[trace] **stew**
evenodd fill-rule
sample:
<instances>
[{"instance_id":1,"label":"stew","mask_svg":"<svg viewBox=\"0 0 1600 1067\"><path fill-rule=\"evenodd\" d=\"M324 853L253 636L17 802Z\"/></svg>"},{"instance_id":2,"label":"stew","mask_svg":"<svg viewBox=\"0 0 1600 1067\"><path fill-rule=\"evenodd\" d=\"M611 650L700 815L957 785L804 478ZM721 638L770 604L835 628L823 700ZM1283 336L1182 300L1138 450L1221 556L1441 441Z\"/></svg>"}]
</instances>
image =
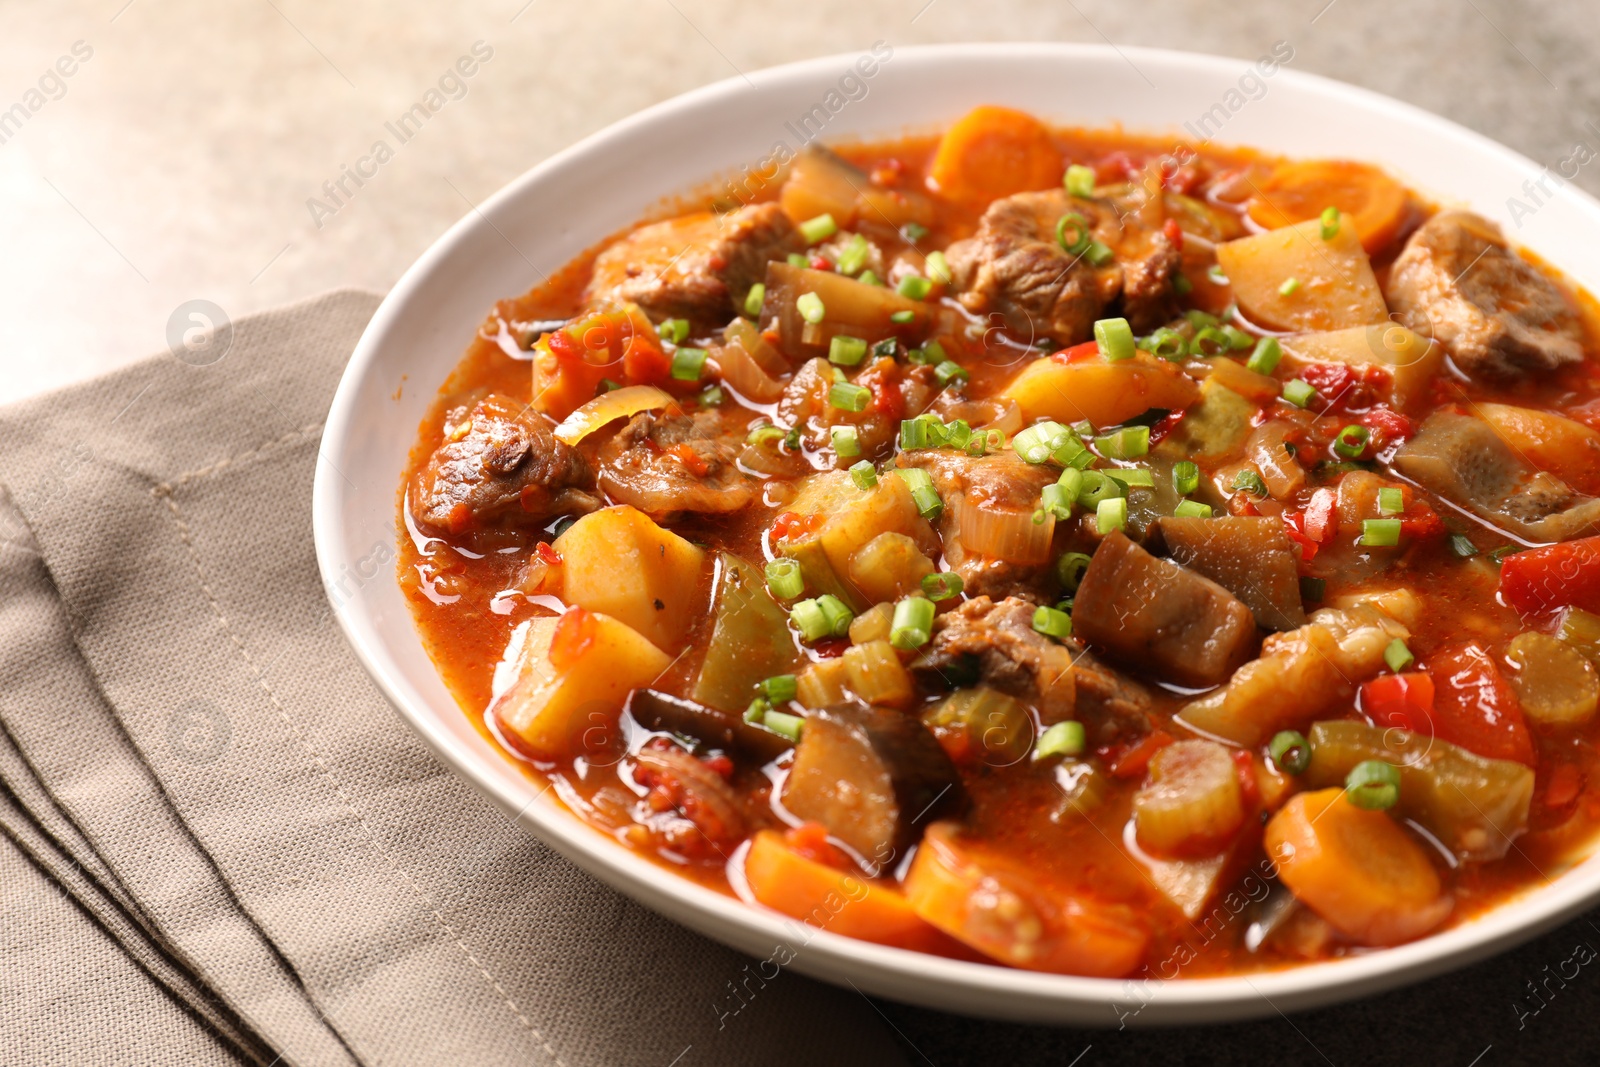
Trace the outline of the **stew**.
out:
<instances>
[{"instance_id":1,"label":"stew","mask_svg":"<svg viewBox=\"0 0 1600 1067\"><path fill-rule=\"evenodd\" d=\"M400 574L431 656L466 711L495 742L592 826L683 876L816 927L903 948L1038 970L1108 977L1208 975L1282 966L1420 938L1534 887L1582 854L1600 819L1595 752L1600 682L1600 352L1590 298L1474 214L1436 208L1378 168L1354 161L1295 161L1106 132L1050 129L1027 114L986 106L937 137L804 150L744 203L706 199L611 239L526 295L498 303L423 423L399 499Z\"/></svg>"}]
</instances>

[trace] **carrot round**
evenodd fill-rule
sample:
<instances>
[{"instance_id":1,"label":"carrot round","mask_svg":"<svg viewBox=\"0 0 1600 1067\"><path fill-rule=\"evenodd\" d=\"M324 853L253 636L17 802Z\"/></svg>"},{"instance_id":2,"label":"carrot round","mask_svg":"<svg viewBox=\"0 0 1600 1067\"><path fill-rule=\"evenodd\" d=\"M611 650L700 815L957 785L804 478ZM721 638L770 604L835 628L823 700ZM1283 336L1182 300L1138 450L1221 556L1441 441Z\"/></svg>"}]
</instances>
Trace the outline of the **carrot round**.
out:
<instances>
[{"instance_id":1,"label":"carrot round","mask_svg":"<svg viewBox=\"0 0 1600 1067\"><path fill-rule=\"evenodd\" d=\"M835 933L882 944L925 951L937 951L943 939L939 932L914 913L904 896L891 888L873 883L859 875L832 867L800 854L775 831L765 829L754 836L745 862L744 875L755 898L769 908Z\"/></svg>"},{"instance_id":2,"label":"carrot round","mask_svg":"<svg viewBox=\"0 0 1600 1067\"><path fill-rule=\"evenodd\" d=\"M1295 795L1269 822L1264 833L1267 852L1277 866L1279 877L1301 901L1346 936L1368 945L1393 945L1414 939L1441 923L1451 910L1453 901L1443 893L1438 875L1421 847L1384 812L1359 808L1347 801L1344 790L1336 788Z\"/></svg>"},{"instance_id":3,"label":"carrot round","mask_svg":"<svg viewBox=\"0 0 1600 1067\"><path fill-rule=\"evenodd\" d=\"M1293 162L1278 167L1262 184L1247 208L1252 220L1271 230L1317 218L1329 207L1335 207L1352 222L1365 250L1373 255L1393 242L1405 218L1409 200L1405 188L1378 168L1362 163L1335 160Z\"/></svg>"},{"instance_id":4,"label":"carrot round","mask_svg":"<svg viewBox=\"0 0 1600 1067\"><path fill-rule=\"evenodd\" d=\"M1064 163L1048 131L1038 120L1020 111L996 106L979 106L952 125L939 142L929 176L938 191L951 199L984 202L1025 191L1045 189L1060 183Z\"/></svg>"},{"instance_id":5,"label":"carrot round","mask_svg":"<svg viewBox=\"0 0 1600 1067\"><path fill-rule=\"evenodd\" d=\"M951 823L930 825L904 882L906 897L917 914L939 929L986 955L1016 967L1040 971L1116 978L1132 972L1144 959L1149 935L1132 910L1042 885L1027 872L997 857L976 855L956 840L956 829Z\"/></svg>"}]
</instances>

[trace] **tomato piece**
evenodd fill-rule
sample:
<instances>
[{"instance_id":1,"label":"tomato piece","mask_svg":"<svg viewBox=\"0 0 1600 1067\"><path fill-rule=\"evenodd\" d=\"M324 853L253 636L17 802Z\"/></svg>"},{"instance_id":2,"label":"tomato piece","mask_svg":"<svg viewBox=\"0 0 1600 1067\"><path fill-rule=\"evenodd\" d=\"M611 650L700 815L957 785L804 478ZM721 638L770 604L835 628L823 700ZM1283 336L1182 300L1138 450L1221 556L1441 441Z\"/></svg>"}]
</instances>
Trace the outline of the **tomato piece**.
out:
<instances>
[{"instance_id":1,"label":"tomato piece","mask_svg":"<svg viewBox=\"0 0 1600 1067\"><path fill-rule=\"evenodd\" d=\"M696 477L704 477L709 471L709 465L703 456L687 443L680 443L671 447L668 452L680 462L688 472Z\"/></svg>"},{"instance_id":2,"label":"tomato piece","mask_svg":"<svg viewBox=\"0 0 1600 1067\"><path fill-rule=\"evenodd\" d=\"M535 552L542 561L548 565L553 566L559 565L563 562L560 552L547 542L539 542L536 547Z\"/></svg>"},{"instance_id":3,"label":"tomato piece","mask_svg":"<svg viewBox=\"0 0 1600 1067\"><path fill-rule=\"evenodd\" d=\"M584 653L593 643L596 637L597 625L592 614L583 608L574 607L563 614L556 624L548 651L549 663L558 670L564 670L580 659Z\"/></svg>"},{"instance_id":4,"label":"tomato piece","mask_svg":"<svg viewBox=\"0 0 1600 1067\"><path fill-rule=\"evenodd\" d=\"M1324 364L1318 363L1306 366L1299 373L1299 377L1315 388L1319 396L1327 407L1332 408L1342 400L1355 382L1355 375L1350 367L1340 364Z\"/></svg>"},{"instance_id":5,"label":"tomato piece","mask_svg":"<svg viewBox=\"0 0 1600 1067\"><path fill-rule=\"evenodd\" d=\"M1500 594L1506 604L1524 615L1537 614L1569 606L1600 614L1600 535L1524 551L1506 557L1501 563Z\"/></svg>"},{"instance_id":6,"label":"tomato piece","mask_svg":"<svg viewBox=\"0 0 1600 1067\"><path fill-rule=\"evenodd\" d=\"M1108 761L1108 769L1113 776L1121 778L1142 777L1151 758L1161 749L1173 743L1175 739L1165 731L1155 730L1113 755L1111 750L1101 755L1110 757Z\"/></svg>"},{"instance_id":7,"label":"tomato piece","mask_svg":"<svg viewBox=\"0 0 1600 1067\"><path fill-rule=\"evenodd\" d=\"M1372 451L1379 452L1393 444L1401 442L1410 437L1414 428L1410 419L1386 407L1378 406L1358 418L1358 423L1366 427L1371 433L1370 444Z\"/></svg>"},{"instance_id":8,"label":"tomato piece","mask_svg":"<svg viewBox=\"0 0 1600 1067\"><path fill-rule=\"evenodd\" d=\"M1085 361L1099 356L1098 342L1088 341L1054 353L1050 358L1060 363L1069 364Z\"/></svg>"},{"instance_id":9,"label":"tomato piece","mask_svg":"<svg viewBox=\"0 0 1600 1067\"><path fill-rule=\"evenodd\" d=\"M1307 516L1305 511L1286 511L1281 516L1287 536L1302 548L1301 562L1309 562L1314 559L1321 547L1318 540L1310 536L1307 527Z\"/></svg>"},{"instance_id":10,"label":"tomato piece","mask_svg":"<svg viewBox=\"0 0 1600 1067\"><path fill-rule=\"evenodd\" d=\"M1183 232L1176 219L1168 218L1163 225L1163 232L1176 250L1181 252L1183 248Z\"/></svg>"},{"instance_id":11,"label":"tomato piece","mask_svg":"<svg viewBox=\"0 0 1600 1067\"><path fill-rule=\"evenodd\" d=\"M1515 694L1489 654L1481 646L1468 643L1431 655L1426 666L1435 686L1435 720L1437 736L1487 758L1511 760L1532 766L1535 762L1532 740Z\"/></svg>"},{"instance_id":12,"label":"tomato piece","mask_svg":"<svg viewBox=\"0 0 1600 1067\"><path fill-rule=\"evenodd\" d=\"M1308 537L1319 543L1326 543L1334 539L1338 530L1337 507L1337 494L1335 490L1321 487L1314 492L1304 512L1304 521L1303 530Z\"/></svg>"},{"instance_id":13,"label":"tomato piece","mask_svg":"<svg viewBox=\"0 0 1600 1067\"><path fill-rule=\"evenodd\" d=\"M1363 683L1360 690L1361 708L1375 725L1386 728L1395 728L1429 736L1435 735L1434 717L1435 687L1433 677L1422 670L1381 676Z\"/></svg>"}]
</instances>

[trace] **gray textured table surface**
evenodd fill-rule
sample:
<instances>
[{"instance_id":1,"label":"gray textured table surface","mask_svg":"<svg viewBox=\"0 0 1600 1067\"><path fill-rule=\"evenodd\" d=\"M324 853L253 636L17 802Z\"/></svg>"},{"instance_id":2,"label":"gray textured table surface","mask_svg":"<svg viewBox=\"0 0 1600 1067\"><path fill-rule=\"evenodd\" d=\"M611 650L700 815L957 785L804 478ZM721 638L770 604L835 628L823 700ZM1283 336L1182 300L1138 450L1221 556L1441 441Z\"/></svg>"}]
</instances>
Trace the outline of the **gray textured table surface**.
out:
<instances>
[{"instance_id":1,"label":"gray textured table surface","mask_svg":"<svg viewBox=\"0 0 1600 1067\"><path fill-rule=\"evenodd\" d=\"M345 283L385 289L424 248L473 204L551 152L649 103L736 72L889 39L894 45L965 40L1066 40L1170 47L1253 58L1281 38L1296 46L1295 66L1397 96L1461 122L1552 166L1582 144L1600 152L1600 20L1593 0L1519 4L1501 0L1330 0L1122 3L1111 0L816 0L778 11L724 0L478 0L446 6L413 0L224 0L62 0L48 5L11 0L0 7L0 112L42 89L25 122L0 128L0 402L84 378L163 346L168 315L182 302L203 296L237 315ZM1080 1032L996 1025L881 1002L910 1049L928 1063L1319 1062L1495 1064L1593 1062L1600 983L1592 965L1600 929L1585 918L1497 960L1431 983L1330 1011L1208 1030ZM305 201L369 144L372 131L481 39L496 53L422 134L428 150L403 153L338 214L314 222ZM1577 183L1600 193L1600 167L1587 167ZM47 76L61 56L73 57L71 78Z\"/></svg>"}]
</instances>

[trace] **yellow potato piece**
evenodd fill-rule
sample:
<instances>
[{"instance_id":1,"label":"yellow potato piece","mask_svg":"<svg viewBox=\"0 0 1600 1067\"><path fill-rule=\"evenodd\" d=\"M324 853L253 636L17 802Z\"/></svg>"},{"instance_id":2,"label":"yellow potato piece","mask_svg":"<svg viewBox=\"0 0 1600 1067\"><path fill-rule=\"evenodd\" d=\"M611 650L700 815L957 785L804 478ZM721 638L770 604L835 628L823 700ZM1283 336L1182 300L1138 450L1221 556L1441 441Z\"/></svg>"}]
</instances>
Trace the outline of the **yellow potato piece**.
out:
<instances>
[{"instance_id":1,"label":"yellow potato piece","mask_svg":"<svg viewBox=\"0 0 1600 1067\"><path fill-rule=\"evenodd\" d=\"M704 608L701 581L706 552L671 531L665 530L637 509L624 505L606 508L582 517L552 543L562 558L564 600L571 605L610 615L643 635L664 651L680 647L686 641L689 628Z\"/></svg>"},{"instance_id":2,"label":"yellow potato piece","mask_svg":"<svg viewBox=\"0 0 1600 1067\"><path fill-rule=\"evenodd\" d=\"M1377 324L1283 338L1280 342L1287 357L1286 367L1293 370L1310 363L1335 363L1358 367L1376 366L1387 370L1391 378L1390 399L1394 407L1403 409L1425 395L1426 390L1443 365L1444 351L1441 346L1392 321Z\"/></svg>"},{"instance_id":3,"label":"yellow potato piece","mask_svg":"<svg viewBox=\"0 0 1600 1067\"><path fill-rule=\"evenodd\" d=\"M1026 422L1046 417L1067 424L1086 419L1097 428L1120 424L1152 408L1177 409L1186 407L1200 399L1199 386L1175 366L1140 351L1133 358L1114 362L1097 357L1069 362L1044 357L1028 365L1001 394L1003 399L1016 401Z\"/></svg>"},{"instance_id":4,"label":"yellow potato piece","mask_svg":"<svg viewBox=\"0 0 1600 1067\"><path fill-rule=\"evenodd\" d=\"M1313 220L1217 245L1217 261L1229 280L1240 309L1252 322L1278 331L1325 331L1385 323L1389 312L1355 227L1344 218L1336 234L1326 240L1322 237L1320 220Z\"/></svg>"}]
</instances>

